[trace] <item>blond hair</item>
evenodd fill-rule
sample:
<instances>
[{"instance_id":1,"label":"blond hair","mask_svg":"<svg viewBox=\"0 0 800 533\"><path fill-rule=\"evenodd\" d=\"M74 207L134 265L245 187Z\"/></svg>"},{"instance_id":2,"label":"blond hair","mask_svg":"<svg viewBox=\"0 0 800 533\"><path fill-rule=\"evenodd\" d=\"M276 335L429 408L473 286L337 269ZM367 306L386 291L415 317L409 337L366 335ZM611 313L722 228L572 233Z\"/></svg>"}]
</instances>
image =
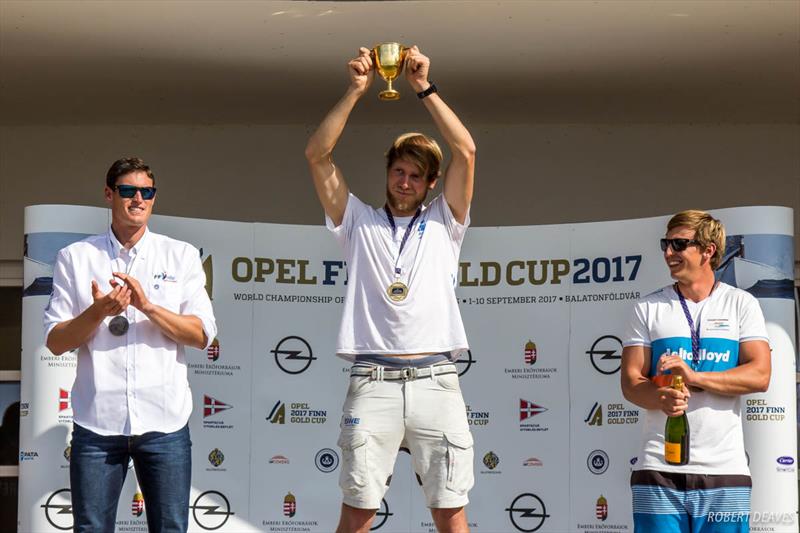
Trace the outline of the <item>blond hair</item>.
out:
<instances>
[{"instance_id":1,"label":"blond hair","mask_svg":"<svg viewBox=\"0 0 800 533\"><path fill-rule=\"evenodd\" d=\"M725 250L726 235L724 227L720 221L716 219L706 212L699 210L685 210L674 215L668 222L667 227L668 232L679 227L685 227L695 231L694 240L698 241L704 249L713 243L716 247L716 251L709 261L712 269L716 270L719 266Z\"/></svg>"},{"instance_id":2,"label":"blond hair","mask_svg":"<svg viewBox=\"0 0 800 533\"><path fill-rule=\"evenodd\" d=\"M411 132L399 136L385 154L387 161L387 171L399 159L406 159L414 163L429 181L439 177L441 163L443 159L442 151L437 142L433 139L421 133Z\"/></svg>"}]
</instances>

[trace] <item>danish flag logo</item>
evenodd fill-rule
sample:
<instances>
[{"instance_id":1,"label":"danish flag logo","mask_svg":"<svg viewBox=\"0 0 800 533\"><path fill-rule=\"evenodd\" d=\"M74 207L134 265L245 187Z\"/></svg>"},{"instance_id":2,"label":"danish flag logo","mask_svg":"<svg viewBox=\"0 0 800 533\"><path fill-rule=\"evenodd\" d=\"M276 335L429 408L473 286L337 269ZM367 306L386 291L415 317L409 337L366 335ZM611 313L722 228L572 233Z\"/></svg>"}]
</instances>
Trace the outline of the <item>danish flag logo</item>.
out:
<instances>
[{"instance_id":1,"label":"danish flag logo","mask_svg":"<svg viewBox=\"0 0 800 533\"><path fill-rule=\"evenodd\" d=\"M66 410L71 409L71 391L66 390L62 389L59 389L59 412Z\"/></svg>"},{"instance_id":2,"label":"danish flag logo","mask_svg":"<svg viewBox=\"0 0 800 533\"><path fill-rule=\"evenodd\" d=\"M204 394L204 418L210 416L214 415L222 411L232 408L233 407L214 398Z\"/></svg>"},{"instance_id":3,"label":"danish flag logo","mask_svg":"<svg viewBox=\"0 0 800 533\"><path fill-rule=\"evenodd\" d=\"M548 410L548 409L542 406L536 404L527 400L520 399L520 421L522 421L532 417Z\"/></svg>"}]
</instances>

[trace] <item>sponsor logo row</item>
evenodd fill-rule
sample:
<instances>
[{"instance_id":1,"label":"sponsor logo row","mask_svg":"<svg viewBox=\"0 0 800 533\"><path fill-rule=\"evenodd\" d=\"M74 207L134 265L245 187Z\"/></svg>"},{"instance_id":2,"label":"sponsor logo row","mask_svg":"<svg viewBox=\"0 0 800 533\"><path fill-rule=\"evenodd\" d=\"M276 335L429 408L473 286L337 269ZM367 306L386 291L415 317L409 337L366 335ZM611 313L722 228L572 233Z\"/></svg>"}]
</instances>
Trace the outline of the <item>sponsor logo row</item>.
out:
<instances>
[{"instance_id":1,"label":"sponsor logo row","mask_svg":"<svg viewBox=\"0 0 800 533\"><path fill-rule=\"evenodd\" d=\"M189 506L190 516L194 523L204 530L212 531L222 528L236 512L233 508L230 500L223 492L216 490L207 490L197 495ZM548 512L544 499L535 493L529 492L517 495L504 510L508 515L509 522L517 531L532 532L540 530L551 516ZM73 526L71 492L69 488L62 488L51 493L40 507L48 523L55 529L65 531L72 530ZM273 502L275 508L280 510L284 519L262 520L261 526L279 526L283 527L300 526L307 529L319 527L318 521L303 516L301 503L296 495L289 490L280 502ZM117 526L138 524L143 526L147 524L142 517L146 512L144 499L142 493L137 491L130 499L130 516L134 519L132 524L123 520L118 515ZM609 500L601 493L596 500L591 502L596 523L606 523L609 517ZM390 509L388 501L384 498L374 520L371 530L381 529L395 514ZM621 523L618 527L607 523L605 529L627 529L627 525ZM578 530L594 529L594 524L577 524Z\"/></svg>"},{"instance_id":2,"label":"sponsor logo row","mask_svg":"<svg viewBox=\"0 0 800 533\"><path fill-rule=\"evenodd\" d=\"M310 343L302 337L295 335L290 335L283 338L269 351L279 369L287 374L296 375L304 373L317 359ZM596 340L585 352L592 367L601 374L612 375L619 371L621 362L622 341L616 335L603 335ZM540 361L542 354L534 341L530 339L522 345L519 356L522 367L504 368L504 374L513 379L548 379L559 372L559 368L543 366ZM229 365L221 362L222 346L219 338L215 338L207 352L207 361L203 363L190 363L189 368L196 375L232 375L241 370L241 365ZM468 351L454 362L459 368L459 376L465 375L477 362L472 352Z\"/></svg>"},{"instance_id":3,"label":"sponsor logo row","mask_svg":"<svg viewBox=\"0 0 800 533\"><path fill-rule=\"evenodd\" d=\"M316 467L320 472L327 473L333 472L338 468L340 461L339 454L333 448L323 448L316 452L313 460ZM590 452L586 458L586 466L589 472L596 475L601 475L608 471L611 464L610 457L607 452L601 449L595 449ZM502 474L501 465L505 462L495 451L491 450L483 455L481 461L484 468L479 470L481 474ZM210 472L226 472L224 465L226 457L223 451L219 448L214 448L209 452L207 459L210 466L205 469ZM776 470L780 472L795 472L795 457L784 455L775 459ZM531 456L521 461L516 460L510 465L515 469L519 467L540 467L545 465L540 458ZM19 452L19 462L37 461L41 457L37 451L23 450ZM286 465L291 464L290 458L285 455L278 454L271 457L267 462L271 465ZM62 453L63 457L68 465L71 458L71 447L67 446ZM636 463L638 458L634 457L629 460L631 469ZM129 470L133 462L129 462ZM409 451L404 448L400 451Z\"/></svg>"},{"instance_id":4,"label":"sponsor logo row","mask_svg":"<svg viewBox=\"0 0 800 533\"><path fill-rule=\"evenodd\" d=\"M279 399L270 409L265 420L274 425L316 425L328 423L328 409L321 409L306 402L285 402ZM624 403L606 403L594 402L586 412L583 421L587 426L600 427L604 425L616 427L625 425L638 424L640 417L640 410ZM518 407L519 430L527 432L547 432L550 428L546 417L539 416L550 410L543 403L520 397ZM225 421L221 414L233 408L232 404L204 393L203 398L203 427L207 429L233 430L235 425ZM71 391L59 387L56 401L59 424L72 424ZM466 414L469 425L477 430L490 426L492 419L491 412L466 404ZM759 409L767 413L761 416L780 422L785 415L785 408L768 406L764 399L751 399L747 401L748 414L751 410ZM343 426L355 426L361 423L359 418L342 419ZM31 406L26 402L20 405L21 416L28 416ZM747 414L748 418L757 415ZM774 419L781 416L781 420Z\"/></svg>"}]
</instances>

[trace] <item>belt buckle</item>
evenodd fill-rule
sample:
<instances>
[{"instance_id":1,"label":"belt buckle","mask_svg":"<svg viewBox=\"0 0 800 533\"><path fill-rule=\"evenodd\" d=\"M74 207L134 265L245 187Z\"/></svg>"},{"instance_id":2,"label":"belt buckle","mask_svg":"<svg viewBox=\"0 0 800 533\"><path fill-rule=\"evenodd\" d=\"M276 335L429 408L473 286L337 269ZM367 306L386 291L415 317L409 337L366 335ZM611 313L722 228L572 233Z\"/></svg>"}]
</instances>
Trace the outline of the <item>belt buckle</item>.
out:
<instances>
[{"instance_id":1,"label":"belt buckle","mask_svg":"<svg viewBox=\"0 0 800 533\"><path fill-rule=\"evenodd\" d=\"M417 376L417 369L413 367L407 367L400 369L400 379L404 381L414 380Z\"/></svg>"}]
</instances>

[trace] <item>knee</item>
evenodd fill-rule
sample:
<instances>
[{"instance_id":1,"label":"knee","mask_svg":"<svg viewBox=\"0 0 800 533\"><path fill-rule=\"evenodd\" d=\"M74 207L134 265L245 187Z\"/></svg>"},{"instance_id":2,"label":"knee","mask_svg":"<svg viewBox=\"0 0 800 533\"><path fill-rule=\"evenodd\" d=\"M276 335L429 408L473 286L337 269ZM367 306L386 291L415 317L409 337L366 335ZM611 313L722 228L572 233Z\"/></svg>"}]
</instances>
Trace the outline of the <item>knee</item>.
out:
<instances>
[{"instance_id":1,"label":"knee","mask_svg":"<svg viewBox=\"0 0 800 533\"><path fill-rule=\"evenodd\" d=\"M469 528L464 507L459 507L455 508L432 508L431 513L438 531L442 533L469 533Z\"/></svg>"},{"instance_id":2,"label":"knee","mask_svg":"<svg viewBox=\"0 0 800 533\"><path fill-rule=\"evenodd\" d=\"M368 533L376 513L378 509L360 509L342 503L342 507L339 525L337 529L337 533Z\"/></svg>"}]
</instances>

